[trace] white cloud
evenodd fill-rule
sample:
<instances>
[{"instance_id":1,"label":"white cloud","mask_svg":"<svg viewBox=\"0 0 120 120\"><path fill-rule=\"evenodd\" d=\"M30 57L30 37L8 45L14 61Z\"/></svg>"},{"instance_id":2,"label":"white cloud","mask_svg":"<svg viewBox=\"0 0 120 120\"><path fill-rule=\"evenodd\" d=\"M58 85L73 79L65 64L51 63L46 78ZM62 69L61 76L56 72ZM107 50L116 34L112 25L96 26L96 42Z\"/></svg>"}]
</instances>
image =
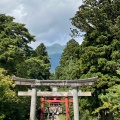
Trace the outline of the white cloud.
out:
<instances>
[{"instance_id":1,"label":"white cloud","mask_svg":"<svg viewBox=\"0 0 120 120\"><path fill-rule=\"evenodd\" d=\"M8 14L15 17L15 21L22 23L24 22L23 17L25 17L27 14L27 12L26 12L23 4L20 4L20 5L15 8L15 9L11 11L12 12Z\"/></svg>"},{"instance_id":2,"label":"white cloud","mask_svg":"<svg viewBox=\"0 0 120 120\"><path fill-rule=\"evenodd\" d=\"M52 44L56 42L61 44L65 44L70 38L69 33L70 35L70 28L72 27L71 23L70 18L72 18L76 12L82 1L83 0L0 0L0 13L5 13L14 16L17 22L20 22L24 23L31 33L36 36L36 43L32 43L31 46L35 48L37 46L42 42L46 45L48 45ZM81 42L81 37L80 40ZM3 7L4 6L6 7Z\"/></svg>"}]
</instances>

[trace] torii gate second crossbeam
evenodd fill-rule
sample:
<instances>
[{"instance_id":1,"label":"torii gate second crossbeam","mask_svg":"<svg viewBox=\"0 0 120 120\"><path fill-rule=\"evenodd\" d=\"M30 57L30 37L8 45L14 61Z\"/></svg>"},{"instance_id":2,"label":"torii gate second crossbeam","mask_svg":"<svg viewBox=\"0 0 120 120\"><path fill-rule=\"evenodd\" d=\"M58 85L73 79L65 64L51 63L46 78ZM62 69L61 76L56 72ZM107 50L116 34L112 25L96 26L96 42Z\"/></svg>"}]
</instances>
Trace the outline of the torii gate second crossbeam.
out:
<instances>
[{"instance_id":1,"label":"torii gate second crossbeam","mask_svg":"<svg viewBox=\"0 0 120 120\"><path fill-rule=\"evenodd\" d=\"M89 78L80 80L44 80L28 79L16 77L14 75L13 80L15 81L16 85L28 85L32 87L31 104L30 116L30 120L35 120L36 103L36 99L37 93L36 86L57 86L55 87L60 86L71 86L73 89L73 100L74 116L74 120L80 120L79 117L79 112L78 97L78 91L77 87L82 86L89 86L93 85L95 81L98 77Z\"/></svg>"}]
</instances>

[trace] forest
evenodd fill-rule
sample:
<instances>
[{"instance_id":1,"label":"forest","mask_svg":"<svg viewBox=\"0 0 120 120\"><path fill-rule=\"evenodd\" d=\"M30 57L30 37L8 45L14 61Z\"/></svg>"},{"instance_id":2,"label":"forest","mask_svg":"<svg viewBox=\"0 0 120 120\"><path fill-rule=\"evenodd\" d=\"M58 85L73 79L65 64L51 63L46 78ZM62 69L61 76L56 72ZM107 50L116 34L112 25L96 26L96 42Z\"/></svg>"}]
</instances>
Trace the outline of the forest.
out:
<instances>
[{"instance_id":1,"label":"forest","mask_svg":"<svg viewBox=\"0 0 120 120\"><path fill-rule=\"evenodd\" d=\"M29 30L25 26L25 24L14 22L14 17L3 14L0 14L0 120L29 120L30 97L18 97L18 91L27 91L31 87L21 86L16 86L13 80L12 81L12 76L42 80L46 80L50 79L55 80L75 80L99 76L94 86L84 87L78 88L83 91L92 91L92 97L80 97L79 102L80 120L120 120L120 0L83 0L83 4L79 8L79 9L73 17L74 18L70 18L71 24L76 28L71 30L71 39L68 41L60 59L60 65L55 69L55 73L50 73L51 62L50 64L50 59L46 50L46 47L43 42L39 44L36 49L32 49L28 44L35 41L35 36L30 34ZM36 120L40 119L39 118L39 114L40 98L38 98L37 101ZM81 45L74 39L82 35L83 37L83 41ZM41 87L43 86L37 88L43 91L46 90L50 91L52 89L49 87ZM59 90L67 91L71 88L66 87L64 88L59 88ZM73 120L73 112L71 107L71 120Z\"/></svg>"}]
</instances>

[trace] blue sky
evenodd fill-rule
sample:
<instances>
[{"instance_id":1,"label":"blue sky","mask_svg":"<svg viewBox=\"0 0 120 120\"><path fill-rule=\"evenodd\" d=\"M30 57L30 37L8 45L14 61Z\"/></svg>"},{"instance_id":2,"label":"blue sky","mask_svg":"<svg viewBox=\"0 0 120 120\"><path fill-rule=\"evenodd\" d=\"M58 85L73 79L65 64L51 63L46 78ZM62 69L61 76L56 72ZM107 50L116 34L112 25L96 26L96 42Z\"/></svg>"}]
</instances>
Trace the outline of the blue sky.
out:
<instances>
[{"instance_id":1,"label":"blue sky","mask_svg":"<svg viewBox=\"0 0 120 120\"><path fill-rule=\"evenodd\" d=\"M26 26L31 34L36 36L36 42L32 43L31 44L32 47L35 48L41 43L43 43L47 46L51 45L55 43L60 43L61 45L65 45L71 38L69 34L70 34L70 28L72 28L70 18L72 18L75 14L82 2L82 0L0 0L0 13L13 16L14 17L16 22L18 22L26 24ZM80 44L82 42L82 38L77 38L77 40Z\"/></svg>"}]
</instances>

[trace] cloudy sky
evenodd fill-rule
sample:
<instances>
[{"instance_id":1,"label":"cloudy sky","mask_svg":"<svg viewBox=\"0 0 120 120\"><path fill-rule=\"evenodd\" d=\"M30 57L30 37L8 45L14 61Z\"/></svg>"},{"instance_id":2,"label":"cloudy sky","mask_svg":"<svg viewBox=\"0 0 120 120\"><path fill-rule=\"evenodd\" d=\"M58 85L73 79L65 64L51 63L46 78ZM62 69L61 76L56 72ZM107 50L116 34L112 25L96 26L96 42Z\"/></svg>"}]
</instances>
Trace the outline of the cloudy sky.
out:
<instances>
[{"instance_id":1,"label":"cloudy sky","mask_svg":"<svg viewBox=\"0 0 120 120\"><path fill-rule=\"evenodd\" d=\"M82 2L82 0L0 0L0 13L8 15L14 16L16 22L18 22L26 24L26 26L31 34L36 36L36 42L32 43L31 44L32 47L35 48L42 42L47 46L51 45L55 43L60 43L61 45L65 45L71 38L69 34L70 34L70 28L72 28L70 18L72 18L75 14ZM77 40L80 44L82 42L82 38L77 38Z\"/></svg>"}]
</instances>

